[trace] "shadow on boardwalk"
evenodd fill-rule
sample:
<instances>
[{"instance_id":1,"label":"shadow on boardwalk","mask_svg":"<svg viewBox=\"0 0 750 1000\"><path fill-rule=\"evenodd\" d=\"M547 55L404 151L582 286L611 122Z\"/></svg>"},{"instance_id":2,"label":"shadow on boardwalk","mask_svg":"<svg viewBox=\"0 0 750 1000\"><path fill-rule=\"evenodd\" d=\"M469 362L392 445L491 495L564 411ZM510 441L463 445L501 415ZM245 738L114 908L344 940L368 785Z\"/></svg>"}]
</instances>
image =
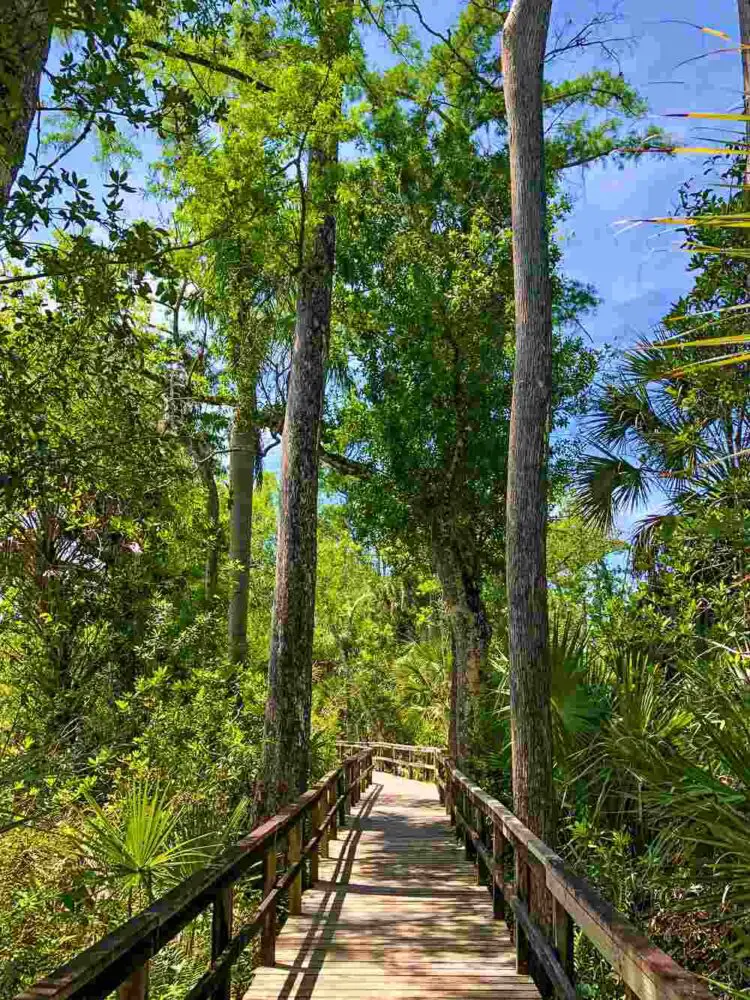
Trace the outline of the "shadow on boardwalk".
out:
<instances>
[{"instance_id":1,"label":"shadow on boardwalk","mask_svg":"<svg viewBox=\"0 0 750 1000\"><path fill-rule=\"evenodd\" d=\"M485 888L477 886L473 867L463 859L432 786L378 772L349 827L330 843L331 858L320 862L320 881L303 895L303 914L288 920L276 942L276 967L258 969L245 1000L378 998L382 1000L414 1000L425 997L537 1000L538 994L529 977L516 975L513 949L505 925L492 920L492 907Z\"/></svg>"}]
</instances>

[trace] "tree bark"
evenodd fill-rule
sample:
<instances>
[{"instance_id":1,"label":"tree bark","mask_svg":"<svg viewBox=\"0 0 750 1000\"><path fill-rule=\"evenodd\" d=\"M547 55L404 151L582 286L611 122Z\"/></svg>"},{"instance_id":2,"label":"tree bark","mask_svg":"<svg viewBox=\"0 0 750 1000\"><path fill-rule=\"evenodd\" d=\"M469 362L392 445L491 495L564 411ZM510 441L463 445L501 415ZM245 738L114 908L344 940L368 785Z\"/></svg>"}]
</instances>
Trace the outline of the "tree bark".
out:
<instances>
[{"instance_id":1,"label":"tree bark","mask_svg":"<svg viewBox=\"0 0 750 1000\"><path fill-rule=\"evenodd\" d=\"M308 781L312 677L312 663L317 557L317 516L320 426L322 414L325 363L327 357L335 244L335 218L329 211L315 231L312 247L300 277L295 335L282 446L281 497L277 544L276 580L265 723L265 754L264 759L265 811L273 814L282 803L304 791ZM321 182L321 175L333 164L332 154L314 148L310 158L310 186Z\"/></svg>"},{"instance_id":2,"label":"tree bark","mask_svg":"<svg viewBox=\"0 0 750 1000\"><path fill-rule=\"evenodd\" d=\"M48 56L52 29L49 0L4 0L0 7L0 212L7 203L11 190L25 157L29 133L38 107L41 78Z\"/></svg>"},{"instance_id":3,"label":"tree bark","mask_svg":"<svg viewBox=\"0 0 750 1000\"><path fill-rule=\"evenodd\" d=\"M230 661L234 664L244 663L247 655L247 626L249 573L250 565L254 476L258 442L257 429L245 419L239 408L236 413L230 440L230 533L229 556L235 567L228 616L228 644Z\"/></svg>"},{"instance_id":4,"label":"tree bark","mask_svg":"<svg viewBox=\"0 0 750 1000\"><path fill-rule=\"evenodd\" d=\"M546 471L552 371L552 312L546 222L543 116L543 66L552 0L515 0L503 29L503 66L505 101L509 132L516 325L516 348L510 428L507 502L506 565L508 597L514 804L516 815L539 836L552 844L555 830L552 773L552 741L546 576Z\"/></svg>"},{"instance_id":5,"label":"tree bark","mask_svg":"<svg viewBox=\"0 0 750 1000\"><path fill-rule=\"evenodd\" d=\"M451 628L452 649L449 742L450 755L460 766L468 760L476 748L476 715L485 686L488 649L491 637L491 629L481 597L481 585L476 574L468 565L459 548L442 537L434 549L433 560L440 583Z\"/></svg>"}]
</instances>

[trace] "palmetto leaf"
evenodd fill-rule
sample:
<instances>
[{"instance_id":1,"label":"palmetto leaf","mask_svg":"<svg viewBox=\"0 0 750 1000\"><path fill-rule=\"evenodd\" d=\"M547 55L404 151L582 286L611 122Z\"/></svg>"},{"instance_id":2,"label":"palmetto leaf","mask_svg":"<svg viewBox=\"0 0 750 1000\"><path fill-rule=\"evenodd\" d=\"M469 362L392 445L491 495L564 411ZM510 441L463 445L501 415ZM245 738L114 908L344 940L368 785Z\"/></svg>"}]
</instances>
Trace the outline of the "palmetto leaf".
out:
<instances>
[{"instance_id":1,"label":"palmetto leaf","mask_svg":"<svg viewBox=\"0 0 750 1000\"><path fill-rule=\"evenodd\" d=\"M688 363L672 370L668 373L671 377L678 378L684 376L687 372L733 366L750 360L750 352L726 354L721 357ZM715 346L720 341L716 340L712 342Z\"/></svg>"},{"instance_id":2,"label":"palmetto leaf","mask_svg":"<svg viewBox=\"0 0 750 1000\"><path fill-rule=\"evenodd\" d=\"M637 524L633 539L633 556L635 561L644 560L652 562L657 549L668 533L676 526L680 519L679 515L671 513L650 514Z\"/></svg>"},{"instance_id":3,"label":"palmetto leaf","mask_svg":"<svg viewBox=\"0 0 750 1000\"><path fill-rule=\"evenodd\" d=\"M142 782L134 785L126 796L119 819L111 817L89 794L85 795L92 814L85 817L85 830L77 839L79 850L103 873L116 880L122 880L127 887L144 889L150 898L155 885L168 883L171 869L208 862L216 846L215 839L211 834L184 839L177 832L182 810L175 809L168 799L167 790L149 782Z\"/></svg>"},{"instance_id":4,"label":"palmetto leaf","mask_svg":"<svg viewBox=\"0 0 750 1000\"><path fill-rule=\"evenodd\" d=\"M653 474L622 457L601 449L604 454L588 456L576 473L574 484L574 503L582 518L606 531L613 527L614 514L619 511L631 510L644 503L652 486Z\"/></svg>"},{"instance_id":5,"label":"palmetto leaf","mask_svg":"<svg viewBox=\"0 0 750 1000\"><path fill-rule=\"evenodd\" d=\"M650 223L666 225L674 225L683 227L730 228L750 228L750 214L744 213L736 213L734 214L712 214L684 217L677 216L651 217L634 220L622 220L643 223ZM688 150L676 148L672 152L707 152L710 150ZM738 155L736 150L720 150L726 152ZM741 151L740 155L747 155L747 151Z\"/></svg>"},{"instance_id":6,"label":"palmetto leaf","mask_svg":"<svg viewBox=\"0 0 750 1000\"><path fill-rule=\"evenodd\" d=\"M750 258L750 249L739 247L726 248L724 247L718 247L702 244L689 244L682 247L682 251L694 254L711 254L727 256L731 258L742 259Z\"/></svg>"},{"instance_id":7,"label":"palmetto leaf","mask_svg":"<svg viewBox=\"0 0 750 1000\"><path fill-rule=\"evenodd\" d=\"M739 113L690 112L683 112L681 113L669 113L664 115L664 117L716 120L722 120L744 122L750 121L750 115Z\"/></svg>"}]
</instances>

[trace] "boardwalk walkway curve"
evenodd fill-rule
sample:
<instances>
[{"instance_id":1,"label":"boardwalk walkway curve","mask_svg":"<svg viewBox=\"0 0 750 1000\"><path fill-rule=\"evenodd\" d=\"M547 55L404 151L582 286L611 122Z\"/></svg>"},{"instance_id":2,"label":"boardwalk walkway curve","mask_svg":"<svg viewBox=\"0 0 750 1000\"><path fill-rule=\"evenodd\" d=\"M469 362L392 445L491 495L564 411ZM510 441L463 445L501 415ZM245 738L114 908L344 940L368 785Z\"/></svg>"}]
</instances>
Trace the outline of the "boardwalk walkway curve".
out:
<instances>
[{"instance_id":1,"label":"boardwalk walkway curve","mask_svg":"<svg viewBox=\"0 0 750 1000\"><path fill-rule=\"evenodd\" d=\"M499 802L475 784L438 748L373 743L338 745L343 761L308 791L140 913L20 995L16 1000L102 1000L117 989L120 1000L147 1000L150 959L202 914L211 912L211 965L185 996L186 1000L234 1000L241 995L231 981L237 958L254 942L259 966L243 1000L420 1000L427 997L463 1000L536 1000L537 996L576 1000L574 935L586 935L622 981L626 1000L711 1000L703 980L681 968L636 929ZM247 922L235 927L234 886L241 883L261 888L261 903ZM279 902L286 902L288 916L281 929Z\"/></svg>"}]
</instances>

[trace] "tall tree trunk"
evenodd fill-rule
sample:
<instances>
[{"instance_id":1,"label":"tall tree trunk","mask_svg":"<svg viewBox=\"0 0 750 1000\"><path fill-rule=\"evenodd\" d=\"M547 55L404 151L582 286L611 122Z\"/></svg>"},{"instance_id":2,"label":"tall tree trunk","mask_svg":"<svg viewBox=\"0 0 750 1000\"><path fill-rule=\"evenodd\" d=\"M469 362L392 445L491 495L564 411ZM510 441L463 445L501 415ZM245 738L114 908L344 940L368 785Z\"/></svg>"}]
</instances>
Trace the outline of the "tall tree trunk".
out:
<instances>
[{"instance_id":1,"label":"tall tree trunk","mask_svg":"<svg viewBox=\"0 0 750 1000\"><path fill-rule=\"evenodd\" d=\"M271 813L288 798L295 797L305 789L308 781L312 675L312 663L317 557L318 452L323 400L324 377L328 346L335 247L335 220L331 205L313 235L300 277L295 334L282 445L281 496L277 543L276 579L265 722L265 754L264 759L265 811ZM309 164L309 191L325 183L325 174L335 162L335 149L313 148Z\"/></svg>"},{"instance_id":2,"label":"tall tree trunk","mask_svg":"<svg viewBox=\"0 0 750 1000\"><path fill-rule=\"evenodd\" d=\"M506 110L509 129L516 325L516 347L510 429L507 500L506 563L509 617L514 808L518 817L538 835L551 843L555 833L552 775L551 677L548 644L548 614L545 567L547 506L546 472L552 369L552 314L546 222L543 117L543 66L552 0L515 0L503 28L503 67Z\"/></svg>"},{"instance_id":3,"label":"tall tree trunk","mask_svg":"<svg viewBox=\"0 0 750 1000\"><path fill-rule=\"evenodd\" d=\"M743 113L750 117L750 0L738 0L738 11L743 79ZM744 182L746 189L750 187L750 120L745 123L746 134L745 139L748 149L745 171ZM746 199L750 198L750 193L746 190L745 195Z\"/></svg>"},{"instance_id":4,"label":"tall tree trunk","mask_svg":"<svg viewBox=\"0 0 750 1000\"><path fill-rule=\"evenodd\" d=\"M0 5L0 213L7 203L11 189L24 160L30 131L38 105L41 77L48 57L51 35L50 0L4 0Z\"/></svg>"},{"instance_id":5,"label":"tall tree trunk","mask_svg":"<svg viewBox=\"0 0 750 1000\"><path fill-rule=\"evenodd\" d=\"M247 651L247 626L249 571L250 565L254 476L258 443L257 430L251 421L245 417L242 410L237 409L230 439L230 530L229 557L235 565L232 590L230 596L228 619L229 660L234 664L245 663Z\"/></svg>"},{"instance_id":6,"label":"tall tree trunk","mask_svg":"<svg viewBox=\"0 0 750 1000\"><path fill-rule=\"evenodd\" d=\"M491 636L491 629L481 597L480 584L475 571L471 569L459 546L442 537L434 549L433 559L436 572L440 581L451 629L452 662L451 667L451 697L449 735L449 748L451 756L462 766L476 748L477 711L485 685L488 649Z\"/></svg>"},{"instance_id":7,"label":"tall tree trunk","mask_svg":"<svg viewBox=\"0 0 750 1000\"><path fill-rule=\"evenodd\" d=\"M335 207L338 148L337 126L343 94L341 90L331 111L328 128L313 135L310 146L305 197L308 218L312 212L317 224L303 230L295 331L282 445L281 497L277 541L276 578L264 732L264 812L270 813L305 790L309 779L312 691L312 665L317 559L317 514L320 430L329 339L336 236ZM349 49L353 6L347 1L321 5L323 22L319 43L320 60L329 67Z\"/></svg>"}]
</instances>

